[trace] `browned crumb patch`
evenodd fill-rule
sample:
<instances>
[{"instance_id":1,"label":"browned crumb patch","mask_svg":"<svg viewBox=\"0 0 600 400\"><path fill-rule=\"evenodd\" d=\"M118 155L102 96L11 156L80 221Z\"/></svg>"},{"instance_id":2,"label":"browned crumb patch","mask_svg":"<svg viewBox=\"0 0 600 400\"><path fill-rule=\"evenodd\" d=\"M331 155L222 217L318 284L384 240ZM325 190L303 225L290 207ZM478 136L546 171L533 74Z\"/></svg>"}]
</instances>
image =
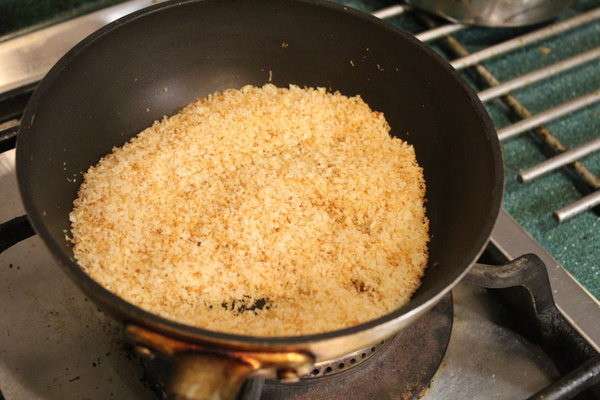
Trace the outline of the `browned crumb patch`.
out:
<instances>
[{"instance_id":1,"label":"browned crumb patch","mask_svg":"<svg viewBox=\"0 0 600 400\"><path fill-rule=\"evenodd\" d=\"M75 258L94 279L124 299L170 319L214 330L262 336L291 335L321 332L349 326L375 318L405 304L419 284L427 262L428 222L425 215L423 173L416 161L413 147L389 134L390 128L382 113L372 111L359 96L348 97L321 89L283 88L268 85L219 92L192 103L177 114L152 125L87 171L71 214Z\"/></svg>"}]
</instances>

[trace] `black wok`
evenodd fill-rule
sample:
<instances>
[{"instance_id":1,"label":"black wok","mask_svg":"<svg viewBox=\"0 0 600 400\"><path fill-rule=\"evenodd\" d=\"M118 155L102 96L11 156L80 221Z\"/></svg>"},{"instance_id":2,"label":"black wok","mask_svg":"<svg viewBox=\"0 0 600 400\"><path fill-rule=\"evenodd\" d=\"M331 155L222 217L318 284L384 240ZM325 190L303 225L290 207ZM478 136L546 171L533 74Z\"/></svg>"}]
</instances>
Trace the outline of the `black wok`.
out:
<instances>
[{"instance_id":1,"label":"black wok","mask_svg":"<svg viewBox=\"0 0 600 400\"><path fill-rule=\"evenodd\" d=\"M313 362L334 358L389 337L415 320L447 293L465 274L485 246L500 207L503 180L499 144L493 127L479 100L444 60L412 37L368 15L328 2L313 0L292 0L196 1L170 1L124 17L89 36L63 57L40 83L25 111L17 146L17 172L22 197L30 222L63 268L89 297L126 324L135 341L180 359L181 371L198 370L201 375L221 368L237 368L238 381L255 370L292 376L305 370ZM347 95L360 94L373 109L384 112L394 134L412 143L427 180L427 207L431 225L430 262L421 286L409 304L381 318L343 330L299 337L251 337L214 332L177 323L146 312L110 293L86 275L74 259L70 244L64 237L70 226L68 216L84 172L104 155L162 116L172 114L193 100L217 90L264 83L271 78L276 85L326 86ZM208 386L211 378L203 376Z\"/></svg>"}]
</instances>

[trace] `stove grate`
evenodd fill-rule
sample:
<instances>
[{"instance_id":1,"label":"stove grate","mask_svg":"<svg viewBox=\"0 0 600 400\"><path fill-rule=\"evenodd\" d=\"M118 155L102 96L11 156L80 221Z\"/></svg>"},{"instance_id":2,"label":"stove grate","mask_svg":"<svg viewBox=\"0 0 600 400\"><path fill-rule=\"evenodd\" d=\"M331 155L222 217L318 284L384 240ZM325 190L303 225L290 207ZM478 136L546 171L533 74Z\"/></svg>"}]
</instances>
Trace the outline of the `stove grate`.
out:
<instances>
[{"instance_id":1,"label":"stove grate","mask_svg":"<svg viewBox=\"0 0 600 400\"><path fill-rule=\"evenodd\" d=\"M426 42L443 41L443 45L457 58L450 61L451 65L458 70L473 68L478 77L484 81L488 87L477 94L484 103L498 98L521 119L513 124L498 129L498 138L503 141L531 131L542 141L552 154L548 160L537 165L520 171L519 178L523 183L529 182L551 171L566 167L571 168L578 178L586 187L587 194L580 199L555 211L554 216L560 223L600 204L600 178L578 161L600 149L599 141L595 140L582 144L572 151L543 125L600 102L600 88L596 88L588 93L566 101L556 106L535 114L530 111L510 93L565 72L571 72L578 66L600 60L600 46L595 48L524 74L502 83L481 63L508 53L523 49L530 45L585 25L600 22L600 6L565 20L557 22L488 47L470 54L464 45L452 34L472 28L457 23L442 23L415 11L411 6L402 4L390 6L374 12L374 16L387 19L410 13L425 24L429 29L415 34L416 39Z\"/></svg>"}]
</instances>

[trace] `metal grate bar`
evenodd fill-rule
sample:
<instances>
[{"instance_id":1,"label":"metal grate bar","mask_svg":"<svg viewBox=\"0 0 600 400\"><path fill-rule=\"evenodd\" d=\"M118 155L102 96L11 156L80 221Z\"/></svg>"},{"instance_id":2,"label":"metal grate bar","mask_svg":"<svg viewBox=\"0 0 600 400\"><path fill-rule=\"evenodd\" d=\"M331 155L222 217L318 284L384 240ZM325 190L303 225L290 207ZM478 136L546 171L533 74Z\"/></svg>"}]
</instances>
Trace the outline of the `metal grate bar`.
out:
<instances>
[{"instance_id":1,"label":"metal grate bar","mask_svg":"<svg viewBox=\"0 0 600 400\"><path fill-rule=\"evenodd\" d=\"M548 109L540 113L508 126L497 130L499 141L503 141L518 135L524 132L550 122L570 113L586 107L600 101L600 90L598 90L593 92L563 103L558 106Z\"/></svg>"},{"instance_id":2,"label":"metal grate bar","mask_svg":"<svg viewBox=\"0 0 600 400\"><path fill-rule=\"evenodd\" d=\"M564 222L566 220L571 218L600 204L600 190L590 194L571 204L558 210L554 213L554 217L560 222Z\"/></svg>"},{"instance_id":3,"label":"metal grate bar","mask_svg":"<svg viewBox=\"0 0 600 400\"><path fill-rule=\"evenodd\" d=\"M379 10L372 13L372 15L376 17L381 19L394 17L402 14L411 9L411 7L407 5L401 4L393 5Z\"/></svg>"},{"instance_id":4,"label":"metal grate bar","mask_svg":"<svg viewBox=\"0 0 600 400\"><path fill-rule=\"evenodd\" d=\"M520 48L524 47L529 44L548 38L594 21L600 18L600 7L566 20L517 37L463 57L451 62L451 65L458 70L477 64L481 62Z\"/></svg>"},{"instance_id":5,"label":"metal grate bar","mask_svg":"<svg viewBox=\"0 0 600 400\"><path fill-rule=\"evenodd\" d=\"M596 151L600 151L600 138L598 138L589 142L560 154L545 161L533 167L526 169L520 171L518 177L521 182L527 183L545 174L583 158L588 155Z\"/></svg>"},{"instance_id":6,"label":"metal grate bar","mask_svg":"<svg viewBox=\"0 0 600 400\"><path fill-rule=\"evenodd\" d=\"M480 100L484 102L497 98L510 92L540 81L581 65L600 58L600 47L585 52L548 66L539 69L527 74L523 75L494 87L482 91L478 93Z\"/></svg>"},{"instance_id":7,"label":"metal grate bar","mask_svg":"<svg viewBox=\"0 0 600 400\"><path fill-rule=\"evenodd\" d=\"M467 26L460 24L448 24L440 27L431 29L415 35L416 38L424 42L428 42L437 39L441 38L448 35L465 29Z\"/></svg>"},{"instance_id":8,"label":"metal grate bar","mask_svg":"<svg viewBox=\"0 0 600 400\"><path fill-rule=\"evenodd\" d=\"M534 132L547 146L555 152L564 152L568 150L566 146L544 126L537 126ZM572 165L574 170L589 187L596 190L600 189L600 179L579 161L575 161ZM535 116L512 95L507 92L502 98L502 102L519 116L525 120L529 120ZM469 53L465 47L452 35L448 35L444 40L444 44L455 54L463 59L469 57ZM480 64L473 65L476 73L491 87L502 85L489 70L484 66ZM425 15L418 14L417 17L423 21L429 27L435 27L436 23L429 17ZM579 208L576 212L582 212L584 208Z\"/></svg>"}]
</instances>

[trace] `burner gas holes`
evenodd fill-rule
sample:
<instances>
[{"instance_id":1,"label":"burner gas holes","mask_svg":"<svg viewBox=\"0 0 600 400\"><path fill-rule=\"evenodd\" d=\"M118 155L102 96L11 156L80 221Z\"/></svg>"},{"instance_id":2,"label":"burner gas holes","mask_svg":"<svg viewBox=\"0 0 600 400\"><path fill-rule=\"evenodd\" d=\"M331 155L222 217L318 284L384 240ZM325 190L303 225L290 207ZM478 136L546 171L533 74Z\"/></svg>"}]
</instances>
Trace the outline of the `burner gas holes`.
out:
<instances>
[{"instance_id":1,"label":"burner gas holes","mask_svg":"<svg viewBox=\"0 0 600 400\"><path fill-rule=\"evenodd\" d=\"M349 354L343 357L327 362L320 363L314 366L310 373L302 377L301 379L309 379L332 375L342 372L362 363L367 360L381 349L388 342L382 341L375 346L363 349Z\"/></svg>"}]
</instances>

